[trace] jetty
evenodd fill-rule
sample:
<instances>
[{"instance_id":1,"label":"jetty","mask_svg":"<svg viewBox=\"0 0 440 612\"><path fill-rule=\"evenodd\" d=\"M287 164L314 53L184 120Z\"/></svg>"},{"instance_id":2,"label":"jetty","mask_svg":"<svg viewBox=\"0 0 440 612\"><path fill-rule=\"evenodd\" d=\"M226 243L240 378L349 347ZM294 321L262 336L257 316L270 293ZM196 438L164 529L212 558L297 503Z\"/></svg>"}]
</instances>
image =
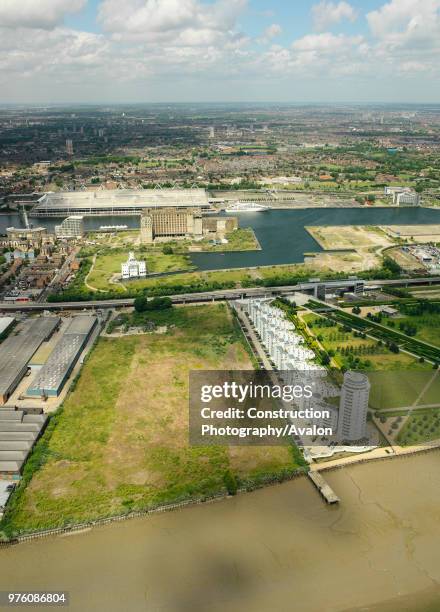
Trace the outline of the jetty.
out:
<instances>
[{"instance_id":1,"label":"jetty","mask_svg":"<svg viewBox=\"0 0 440 612\"><path fill-rule=\"evenodd\" d=\"M321 495L328 504L335 504L340 502L339 498L334 492L321 474L317 471L310 471L308 472L308 476L318 490Z\"/></svg>"}]
</instances>

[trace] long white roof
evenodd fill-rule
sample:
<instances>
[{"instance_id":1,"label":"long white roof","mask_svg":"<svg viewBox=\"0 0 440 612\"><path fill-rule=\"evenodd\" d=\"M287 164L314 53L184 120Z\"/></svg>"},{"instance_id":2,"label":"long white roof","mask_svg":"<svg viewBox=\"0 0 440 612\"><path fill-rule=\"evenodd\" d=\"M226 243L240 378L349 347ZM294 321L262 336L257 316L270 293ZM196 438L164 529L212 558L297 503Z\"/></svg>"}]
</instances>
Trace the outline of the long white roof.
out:
<instances>
[{"instance_id":1,"label":"long white roof","mask_svg":"<svg viewBox=\"0 0 440 612\"><path fill-rule=\"evenodd\" d=\"M208 193L203 189L195 188L193 189L152 189L130 190L112 190L69 192L50 192L43 195L33 210L56 209L65 209L71 211L87 208L97 209L116 208L183 207L209 207Z\"/></svg>"}]
</instances>

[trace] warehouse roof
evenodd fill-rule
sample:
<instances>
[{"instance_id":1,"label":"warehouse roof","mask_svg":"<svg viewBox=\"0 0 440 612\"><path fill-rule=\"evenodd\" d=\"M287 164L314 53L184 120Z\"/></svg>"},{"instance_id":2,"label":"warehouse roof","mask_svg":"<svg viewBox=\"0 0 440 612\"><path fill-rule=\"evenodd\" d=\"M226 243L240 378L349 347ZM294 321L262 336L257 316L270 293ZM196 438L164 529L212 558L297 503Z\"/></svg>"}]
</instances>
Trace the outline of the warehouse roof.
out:
<instances>
[{"instance_id":1,"label":"warehouse roof","mask_svg":"<svg viewBox=\"0 0 440 612\"><path fill-rule=\"evenodd\" d=\"M0 396L5 396L13 390L23 375L29 361L42 342L49 338L60 321L59 317L39 317L39 318L27 321L19 334L8 337L0 346Z\"/></svg>"},{"instance_id":2,"label":"warehouse roof","mask_svg":"<svg viewBox=\"0 0 440 612\"><path fill-rule=\"evenodd\" d=\"M18 474L47 420L47 416L43 414L26 414L21 410L17 410L6 408L0 408L0 473L11 473Z\"/></svg>"},{"instance_id":3,"label":"warehouse roof","mask_svg":"<svg viewBox=\"0 0 440 612\"><path fill-rule=\"evenodd\" d=\"M89 334L92 329L96 323L96 316L81 315L72 317L72 318L69 324L64 333L64 335L71 334Z\"/></svg>"},{"instance_id":4,"label":"warehouse roof","mask_svg":"<svg viewBox=\"0 0 440 612\"><path fill-rule=\"evenodd\" d=\"M0 335L7 330L14 321L14 317L0 317Z\"/></svg>"},{"instance_id":5,"label":"warehouse roof","mask_svg":"<svg viewBox=\"0 0 440 612\"><path fill-rule=\"evenodd\" d=\"M97 320L95 316L78 316L73 317L62 337L58 342L46 362L37 375L27 391L28 395L41 395L45 392L54 391L58 392L61 388L67 375L76 361L77 358Z\"/></svg>"}]
</instances>

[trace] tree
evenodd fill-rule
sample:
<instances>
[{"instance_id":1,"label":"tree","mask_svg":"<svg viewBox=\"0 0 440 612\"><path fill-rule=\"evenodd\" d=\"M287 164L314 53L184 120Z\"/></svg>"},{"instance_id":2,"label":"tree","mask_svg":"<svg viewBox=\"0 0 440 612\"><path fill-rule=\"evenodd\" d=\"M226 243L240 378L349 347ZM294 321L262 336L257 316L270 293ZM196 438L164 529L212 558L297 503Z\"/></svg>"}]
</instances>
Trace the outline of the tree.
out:
<instances>
[{"instance_id":1,"label":"tree","mask_svg":"<svg viewBox=\"0 0 440 612\"><path fill-rule=\"evenodd\" d=\"M134 307L136 312L144 312L147 310L148 306L148 300L146 295L142 293L142 295L136 297L134 301Z\"/></svg>"},{"instance_id":2,"label":"tree","mask_svg":"<svg viewBox=\"0 0 440 612\"><path fill-rule=\"evenodd\" d=\"M224 474L223 478L224 484L227 490L229 495L236 495L238 488L237 480L230 470L227 470Z\"/></svg>"},{"instance_id":3,"label":"tree","mask_svg":"<svg viewBox=\"0 0 440 612\"><path fill-rule=\"evenodd\" d=\"M162 253L166 255L171 255L173 254L173 250L171 246L167 245L165 245L162 250Z\"/></svg>"},{"instance_id":4,"label":"tree","mask_svg":"<svg viewBox=\"0 0 440 612\"><path fill-rule=\"evenodd\" d=\"M361 308L358 306L354 306L352 310L352 313L358 315L361 313Z\"/></svg>"},{"instance_id":5,"label":"tree","mask_svg":"<svg viewBox=\"0 0 440 612\"><path fill-rule=\"evenodd\" d=\"M328 354L327 353L323 353L321 359L321 364L325 366L330 364L330 358Z\"/></svg>"}]
</instances>

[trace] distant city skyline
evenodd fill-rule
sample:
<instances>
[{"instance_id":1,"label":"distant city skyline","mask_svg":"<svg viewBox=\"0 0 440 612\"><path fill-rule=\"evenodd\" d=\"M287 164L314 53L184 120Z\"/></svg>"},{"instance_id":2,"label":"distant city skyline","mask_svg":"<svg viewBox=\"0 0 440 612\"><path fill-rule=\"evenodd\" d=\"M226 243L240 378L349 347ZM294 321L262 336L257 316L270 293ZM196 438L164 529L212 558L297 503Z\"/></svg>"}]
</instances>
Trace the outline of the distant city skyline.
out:
<instances>
[{"instance_id":1,"label":"distant city skyline","mask_svg":"<svg viewBox=\"0 0 440 612\"><path fill-rule=\"evenodd\" d=\"M278 0L87 0L0 0L0 104L100 103L197 102L249 102L394 103L440 103L440 0L305 0L299 3Z\"/></svg>"}]
</instances>

